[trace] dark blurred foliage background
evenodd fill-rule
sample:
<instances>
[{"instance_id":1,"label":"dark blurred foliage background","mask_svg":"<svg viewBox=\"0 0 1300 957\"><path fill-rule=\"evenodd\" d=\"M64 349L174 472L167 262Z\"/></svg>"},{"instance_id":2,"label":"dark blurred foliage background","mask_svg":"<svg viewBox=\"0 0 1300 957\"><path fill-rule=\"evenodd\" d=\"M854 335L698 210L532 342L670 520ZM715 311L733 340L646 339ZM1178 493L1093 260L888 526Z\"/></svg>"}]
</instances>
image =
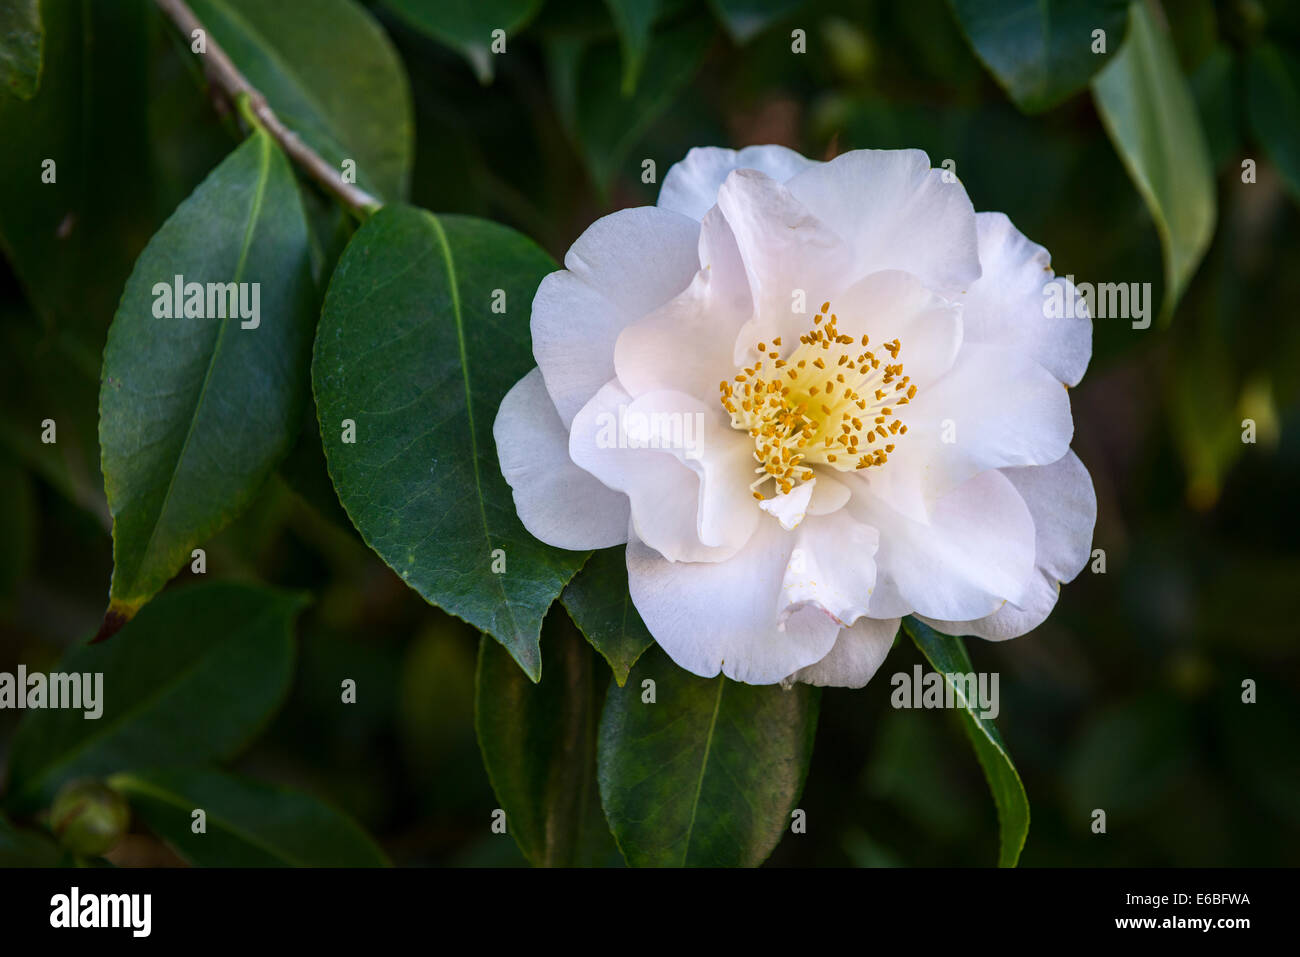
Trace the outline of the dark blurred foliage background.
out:
<instances>
[{"instance_id":1,"label":"dark blurred foliage background","mask_svg":"<svg viewBox=\"0 0 1300 957\"><path fill-rule=\"evenodd\" d=\"M1219 219L1212 246L1167 328L1132 329L1125 319L1098 320L1089 374L1073 392L1075 448L1092 473L1100 502L1094 547L1106 550L1104 575L1085 569L1038 632L1007 644L968 642L976 668L1001 672L1000 730L1023 776L1034 813L1024 865L1300 865L1300 667L1296 646L1300 593L1300 389L1300 207L1247 128L1241 56L1259 36L1300 51L1300 8L1287 2L1163 0L1182 67L1192 83L1218 172ZM557 258L598 215L655 201L658 185L641 182L642 160L654 159L659 177L692 146L782 143L819 158L856 148L923 147L935 165L952 157L977 210L999 210L1052 252L1055 270L1092 282L1150 281L1162 298L1161 248L1151 217L1118 158L1086 91L1043 115L1022 115L972 52L943 0L799 2L740 46L702 3L672 2L658 21L635 97L620 96L620 46L601 0L548 0L483 86L464 60L377 5L371 8L398 47L412 82L418 138L411 201L436 211L492 217L532 236ZM190 54L147 2L96 3L99 35L82 68L94 104L88 141L117 188L94 197L68 228L85 231L86 270L51 280L71 320L43 325L8 265L0 264L3 427L0 431L0 670L53 668L62 650L96 631L113 562L95 439L99 349L131 261L161 221L234 144L234 124L208 102ZM488 830L495 801L477 751L472 717L477 633L420 600L363 545L334 499L313 428L249 511L208 546L209 576L310 590L315 602L299 621L300 658L293 692L276 720L234 767L326 797L354 815L401 865L522 864L513 841ZM784 838L772 865L989 864L996 859L997 819L978 765L953 714L890 709L888 676L922 659L901 639L875 681L862 691L827 690L805 799L808 833ZM167 862L170 852L141 830L112 855L118 863ZM322 256L336 254L347 229L319 202ZM140 57L125 57L113 34L143 25L150 42ZM36 421L58 418L59 446L40 446ZM338 706L339 680L358 680L358 704ZM19 715L0 710L0 759ZM790 29L806 30L809 53L791 54ZM1257 420L1257 444L1240 442L1241 418ZM1092 809L1106 809L1108 833L1090 833ZM1258 682L1258 704L1241 704L1242 680ZM1241 183L1242 159L1258 160L1258 182ZM0 143L0 177L7 166L22 144Z\"/></svg>"}]
</instances>

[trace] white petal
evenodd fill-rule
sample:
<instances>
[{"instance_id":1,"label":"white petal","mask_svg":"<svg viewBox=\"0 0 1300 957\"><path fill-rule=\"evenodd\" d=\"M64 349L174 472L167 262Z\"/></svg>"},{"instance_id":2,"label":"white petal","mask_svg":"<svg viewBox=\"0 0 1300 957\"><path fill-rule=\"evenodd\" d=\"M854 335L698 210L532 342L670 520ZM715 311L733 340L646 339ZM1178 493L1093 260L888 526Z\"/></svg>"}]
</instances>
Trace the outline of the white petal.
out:
<instances>
[{"instance_id":1,"label":"white petal","mask_svg":"<svg viewBox=\"0 0 1300 957\"><path fill-rule=\"evenodd\" d=\"M807 514L816 515L825 515L834 513L843 507L848 501L851 495L850 487L832 475L830 469L818 468L813 492Z\"/></svg>"},{"instance_id":2,"label":"white petal","mask_svg":"<svg viewBox=\"0 0 1300 957\"><path fill-rule=\"evenodd\" d=\"M1040 465L1057 461L1067 452L1074 430L1067 391L1057 379L1023 352L967 343L963 346L950 372L918 393L910 403L896 409L896 416L908 426L908 433L900 435L886 465L854 478L867 483L873 494L889 502L891 506L918 521L925 521L937 500L979 472L1011 466Z\"/></svg>"},{"instance_id":3,"label":"white petal","mask_svg":"<svg viewBox=\"0 0 1300 957\"><path fill-rule=\"evenodd\" d=\"M1003 213L980 213L976 216L982 275L961 298L965 305L966 340L1023 350L1065 384L1074 386L1081 379L1091 356L1092 322L1087 314L1086 301L1077 297L1067 279L1053 277L1048 250L1024 237ZM1057 316L1048 307L1049 295L1059 296L1059 302L1076 302L1075 316Z\"/></svg>"},{"instance_id":4,"label":"white petal","mask_svg":"<svg viewBox=\"0 0 1300 957\"><path fill-rule=\"evenodd\" d=\"M742 329L736 344L736 361L747 362L748 351L757 341L785 335L792 342L810 327L812 315L806 310L816 310L823 301L834 298L851 279L851 250L779 183L759 172L739 169L728 176L718 193L718 206L731 229L747 275L755 318Z\"/></svg>"},{"instance_id":5,"label":"white petal","mask_svg":"<svg viewBox=\"0 0 1300 957\"><path fill-rule=\"evenodd\" d=\"M831 305L839 330L859 342L864 333L870 337L868 347L881 357L883 345L897 338L902 346L899 355L905 372L920 390L951 369L963 341L962 306L937 295L911 274L896 270L883 270L868 275L843 292Z\"/></svg>"},{"instance_id":6,"label":"white petal","mask_svg":"<svg viewBox=\"0 0 1300 957\"><path fill-rule=\"evenodd\" d=\"M541 282L533 302L531 325L533 349L548 390L565 425L614 374L614 345L622 329L656 309L685 289L698 270L698 222L654 206L622 210L594 222L565 254L565 270L550 274Z\"/></svg>"},{"instance_id":7,"label":"white petal","mask_svg":"<svg viewBox=\"0 0 1300 957\"><path fill-rule=\"evenodd\" d=\"M804 668L792 676L794 681L820 686L860 688L868 683L883 662L893 645L901 619L884 619L861 618L851 627L841 631L830 653L820 661Z\"/></svg>"},{"instance_id":8,"label":"white petal","mask_svg":"<svg viewBox=\"0 0 1300 957\"><path fill-rule=\"evenodd\" d=\"M764 521L746 546L729 560L712 563L671 562L633 535L628 544L627 557L630 596L651 634L678 666L703 677L714 677L720 671L732 679L752 684L772 684L825 657L832 647L840 627L825 613L810 606L793 613L779 629L777 619L781 585L794 539L775 522Z\"/></svg>"},{"instance_id":9,"label":"white petal","mask_svg":"<svg viewBox=\"0 0 1300 957\"><path fill-rule=\"evenodd\" d=\"M718 404L718 383L735 375L734 347L737 335L752 311L747 277L731 230L721 212L715 208L706 215L700 235L701 268L687 289L660 308L623 330L615 344L615 370L621 383L633 396L653 390L672 389Z\"/></svg>"},{"instance_id":10,"label":"white petal","mask_svg":"<svg viewBox=\"0 0 1300 957\"><path fill-rule=\"evenodd\" d=\"M621 544L627 540L629 505L627 496L609 488L572 462L568 452L569 437L547 393L539 369L532 369L504 397L492 428L502 473L510 487L520 520L531 535L550 545L571 550L586 550Z\"/></svg>"},{"instance_id":11,"label":"white petal","mask_svg":"<svg viewBox=\"0 0 1300 957\"><path fill-rule=\"evenodd\" d=\"M574 418L568 449L573 461L611 488L627 493L630 501L632 523L640 539L672 561L717 562L729 557L742 547L754 528L732 506L747 495L747 470L738 478L734 471L749 468L744 459L752 460L752 446L745 435L733 429L718 430L715 443L706 442L699 462L688 462L681 450L638 447L636 420L630 433L627 427L633 401L616 380L607 383ZM722 546L708 545L701 537L702 529L725 540ZM752 498L745 504L755 525L760 515Z\"/></svg>"},{"instance_id":12,"label":"white petal","mask_svg":"<svg viewBox=\"0 0 1300 957\"><path fill-rule=\"evenodd\" d=\"M815 478L794 487L791 492L779 494L758 503L761 509L776 518L783 528L789 531L797 527L803 520L808 510L816 482Z\"/></svg>"},{"instance_id":13,"label":"white petal","mask_svg":"<svg viewBox=\"0 0 1300 957\"><path fill-rule=\"evenodd\" d=\"M801 523L795 535L795 543L782 584L781 620L807 605L821 608L845 628L865 614L876 577L874 558L880 538L877 529L855 520L846 513L833 517L813 517Z\"/></svg>"},{"instance_id":14,"label":"white petal","mask_svg":"<svg viewBox=\"0 0 1300 957\"><path fill-rule=\"evenodd\" d=\"M1088 471L1071 450L1060 461L1046 466L1008 469L1004 471L1027 505L1035 524L1035 571L1027 590L1015 603L1008 602L991 615L977 620L955 621L930 621L933 626L948 634L973 635L992 640L1001 640L1025 634L1043 622L1056 604L1060 583L1071 581L1082 569L1089 559L1096 514L1095 492Z\"/></svg>"},{"instance_id":15,"label":"white petal","mask_svg":"<svg viewBox=\"0 0 1300 957\"><path fill-rule=\"evenodd\" d=\"M697 527L700 540L705 545L734 551L749 539L761 517L748 487L754 479L753 441L747 434L731 428L729 420L718 404L705 404L687 394L665 390L648 393L632 400L627 411L634 420L645 423L651 447L662 449L675 457L699 476Z\"/></svg>"},{"instance_id":16,"label":"white petal","mask_svg":"<svg viewBox=\"0 0 1300 957\"><path fill-rule=\"evenodd\" d=\"M818 164L785 147L776 145L756 145L737 151L715 147L699 147L691 149L685 158L671 167L665 176L658 200L658 207L679 212L699 221L715 203L719 188L731 172L737 169L752 169L760 171L778 182L784 182L797 173Z\"/></svg>"},{"instance_id":17,"label":"white petal","mask_svg":"<svg viewBox=\"0 0 1300 957\"><path fill-rule=\"evenodd\" d=\"M929 524L913 521L869 493L855 493L845 511L880 531L880 539L876 557L876 582L868 607L868 614L877 618L899 617L913 612L944 620L969 620L989 615L1006 599L1019 600L1029 581L1034 564L1034 523L1027 506L1008 477L993 469L975 476L934 503Z\"/></svg>"},{"instance_id":18,"label":"white petal","mask_svg":"<svg viewBox=\"0 0 1300 957\"><path fill-rule=\"evenodd\" d=\"M941 170L931 170L927 154L918 150L857 150L801 172L786 183L791 193L813 214L853 248L855 277L883 269L899 269L912 272L934 290L949 296L964 290L980 276L974 209L960 181L944 182Z\"/></svg>"}]
</instances>

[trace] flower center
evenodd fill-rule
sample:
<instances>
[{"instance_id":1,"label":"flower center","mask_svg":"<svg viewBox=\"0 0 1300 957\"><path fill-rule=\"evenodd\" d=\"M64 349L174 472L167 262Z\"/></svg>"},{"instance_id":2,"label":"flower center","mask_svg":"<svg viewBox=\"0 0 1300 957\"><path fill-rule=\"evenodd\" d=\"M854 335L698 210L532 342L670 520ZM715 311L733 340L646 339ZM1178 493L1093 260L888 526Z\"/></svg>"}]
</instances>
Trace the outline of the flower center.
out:
<instances>
[{"instance_id":1,"label":"flower center","mask_svg":"<svg viewBox=\"0 0 1300 957\"><path fill-rule=\"evenodd\" d=\"M897 358L902 345L897 338L879 347L894 363L883 362L867 346L870 338L864 334L859 342L840 332L826 302L813 320L813 326L791 353L783 357L781 337L757 344L760 361L720 385L721 403L731 417L732 427L748 431L755 443L756 479L750 486L755 499L764 500L763 486L770 481L775 493L787 494L797 485L813 477L812 464L824 464L843 472L882 467L894 449L893 439L907 432L907 426L896 417L895 408L907 404L916 393Z\"/></svg>"}]
</instances>

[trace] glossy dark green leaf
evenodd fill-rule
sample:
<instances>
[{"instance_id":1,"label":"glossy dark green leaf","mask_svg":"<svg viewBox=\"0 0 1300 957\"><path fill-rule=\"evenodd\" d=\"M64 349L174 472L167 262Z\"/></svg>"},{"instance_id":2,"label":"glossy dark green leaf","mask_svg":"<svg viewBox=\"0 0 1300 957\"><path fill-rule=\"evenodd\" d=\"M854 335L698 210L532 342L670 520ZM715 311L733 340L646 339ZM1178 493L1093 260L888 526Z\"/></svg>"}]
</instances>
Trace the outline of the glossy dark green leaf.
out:
<instances>
[{"instance_id":1,"label":"glossy dark green leaf","mask_svg":"<svg viewBox=\"0 0 1300 957\"><path fill-rule=\"evenodd\" d=\"M687 87L702 63L716 28L703 17L690 17L653 34L634 96L623 96L621 56L617 42L588 44L567 36L547 45L547 53L553 93L562 117L598 187L606 190L617 175L642 176L641 159L628 163L632 151L653 125ZM660 177L669 158L658 157Z\"/></svg>"},{"instance_id":2,"label":"glossy dark green leaf","mask_svg":"<svg viewBox=\"0 0 1300 957\"><path fill-rule=\"evenodd\" d=\"M598 717L605 682L597 679L593 653L558 607L548 618L542 636L543 680L533 685L497 641L481 639L475 685L475 726L484 764L506 818L507 830L534 866L598 865L618 856L602 813L596 783L595 749Z\"/></svg>"},{"instance_id":3,"label":"glossy dark green leaf","mask_svg":"<svg viewBox=\"0 0 1300 957\"><path fill-rule=\"evenodd\" d=\"M457 51L469 62L482 83L491 82L494 71L492 46L496 29L505 31L506 54L510 53L510 46L515 34L530 22L542 5L542 0L383 0L384 4L412 26Z\"/></svg>"},{"instance_id":4,"label":"glossy dark green leaf","mask_svg":"<svg viewBox=\"0 0 1300 957\"><path fill-rule=\"evenodd\" d=\"M619 686L625 685L630 670L638 659L654 641L629 597L625 548L619 546L595 552L565 589L561 599L573 620L591 644L608 663Z\"/></svg>"},{"instance_id":5,"label":"glossy dark green leaf","mask_svg":"<svg viewBox=\"0 0 1300 957\"><path fill-rule=\"evenodd\" d=\"M330 474L342 504L367 543L421 596L499 639L535 681L541 670L538 638L544 614L587 556L542 545L522 527L499 463L491 428L502 397L533 366L528 331L530 305L540 279L556 266L529 238L482 219L435 215L412 207L386 206L359 228L338 264L325 301L313 360L313 384ZM354 424L354 442L346 442L345 420ZM494 298L506 311L493 311Z\"/></svg>"},{"instance_id":6,"label":"glossy dark green leaf","mask_svg":"<svg viewBox=\"0 0 1300 957\"><path fill-rule=\"evenodd\" d=\"M909 615L902 625L933 669L945 676L945 680L954 690L954 699L959 703L962 725L971 741L995 802L999 824L999 866L1013 867L1017 864L1029 830L1030 805L1018 772L992 720L982 717L978 702L964 701L963 684L949 680L948 675L972 674L974 670L962 639L941 634Z\"/></svg>"},{"instance_id":7,"label":"glossy dark green leaf","mask_svg":"<svg viewBox=\"0 0 1300 957\"><path fill-rule=\"evenodd\" d=\"M308 235L294 175L285 157L267 134L258 131L226 159L172 215L142 253L128 281L105 347L100 398L100 440L105 487L113 520L114 558L110 613L127 618L165 584L200 544L239 514L295 439L306 394L310 346L316 298L311 279ZM178 275L187 283L246 283L240 294L258 289L258 320L240 318L159 318L154 310L168 298Z\"/></svg>"},{"instance_id":8,"label":"glossy dark green leaf","mask_svg":"<svg viewBox=\"0 0 1300 957\"><path fill-rule=\"evenodd\" d=\"M1131 4L1128 36L1122 48L1093 81L1094 101L1112 142L1153 217L1165 254L1165 286L1161 320L1167 322L1209 245L1215 228L1216 200L1213 167L1195 103L1166 29L1156 22L1143 1Z\"/></svg>"},{"instance_id":9,"label":"glossy dark green leaf","mask_svg":"<svg viewBox=\"0 0 1300 957\"><path fill-rule=\"evenodd\" d=\"M950 0L954 13L976 53L1022 111L1033 113L1047 110L1086 87L1093 76L1120 47L1127 21L1128 0ZM1104 52L1094 52L1094 30L1105 30Z\"/></svg>"},{"instance_id":10,"label":"glossy dark green leaf","mask_svg":"<svg viewBox=\"0 0 1300 957\"><path fill-rule=\"evenodd\" d=\"M709 0L711 6L729 33L737 43L745 43L773 22L799 7L803 0Z\"/></svg>"},{"instance_id":11,"label":"glossy dark green leaf","mask_svg":"<svg viewBox=\"0 0 1300 957\"><path fill-rule=\"evenodd\" d=\"M64 854L59 846L46 834L37 831L15 827L0 813L0 867L58 867Z\"/></svg>"},{"instance_id":12,"label":"glossy dark green leaf","mask_svg":"<svg viewBox=\"0 0 1300 957\"><path fill-rule=\"evenodd\" d=\"M1247 60L1247 88L1246 105L1252 132L1277 167L1289 192L1296 201L1300 203L1300 56L1270 43L1262 43L1252 49Z\"/></svg>"},{"instance_id":13,"label":"glossy dark green leaf","mask_svg":"<svg viewBox=\"0 0 1300 957\"><path fill-rule=\"evenodd\" d=\"M406 197L414 148L411 97L404 68L385 33L361 5L350 0L191 0L191 8L256 89L262 93L280 118L338 170L345 159L355 160L357 185L379 196L392 201Z\"/></svg>"},{"instance_id":14,"label":"glossy dark green leaf","mask_svg":"<svg viewBox=\"0 0 1300 957\"><path fill-rule=\"evenodd\" d=\"M301 867L377 867L389 864L383 852L355 821L330 805L307 794L203 768L174 768L123 773L109 778L109 785L124 795L131 804L132 811L185 860L196 866L230 867L296 866ZM195 834L193 810L203 809L206 831Z\"/></svg>"},{"instance_id":15,"label":"glossy dark green leaf","mask_svg":"<svg viewBox=\"0 0 1300 957\"><path fill-rule=\"evenodd\" d=\"M5 94L28 100L34 96L39 85L42 61L43 33L40 12L40 0L9 0L0 7L0 97Z\"/></svg>"},{"instance_id":16,"label":"glossy dark green leaf","mask_svg":"<svg viewBox=\"0 0 1300 957\"><path fill-rule=\"evenodd\" d=\"M660 0L604 0L618 32L622 51L622 62L623 68L621 89L624 96L630 96L634 92L643 66L649 43L652 25L659 11Z\"/></svg>"},{"instance_id":17,"label":"glossy dark green leaf","mask_svg":"<svg viewBox=\"0 0 1300 957\"><path fill-rule=\"evenodd\" d=\"M790 826L812 754L821 690L800 683L792 688L744 685L725 678L703 679L682 670L656 648L642 656L623 688L611 683L602 716L598 744L598 776L603 807L626 861L633 866L758 866L768 856ZM654 703L645 701L651 690L645 683L653 682Z\"/></svg>"},{"instance_id":18,"label":"glossy dark green leaf","mask_svg":"<svg viewBox=\"0 0 1300 957\"><path fill-rule=\"evenodd\" d=\"M6 805L19 812L41 807L65 780L170 763L190 765L228 758L247 743L284 699L292 676L294 646L290 626L305 602L302 596L243 585L211 583L170 590L148 606L109 642L72 648L57 667L61 673L102 674L102 715L88 720L82 708L32 710L26 713L13 739Z\"/></svg>"}]
</instances>

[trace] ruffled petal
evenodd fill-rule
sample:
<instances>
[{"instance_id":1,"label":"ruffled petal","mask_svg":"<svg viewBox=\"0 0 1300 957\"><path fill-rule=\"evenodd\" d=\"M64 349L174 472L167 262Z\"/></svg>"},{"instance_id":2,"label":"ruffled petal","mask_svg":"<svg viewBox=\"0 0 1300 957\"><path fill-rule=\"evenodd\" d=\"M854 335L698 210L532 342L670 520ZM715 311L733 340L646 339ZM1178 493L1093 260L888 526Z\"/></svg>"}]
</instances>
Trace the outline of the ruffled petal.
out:
<instances>
[{"instance_id":1,"label":"ruffled petal","mask_svg":"<svg viewBox=\"0 0 1300 957\"><path fill-rule=\"evenodd\" d=\"M868 275L843 292L831 305L839 330L859 343L864 333L869 337L868 348L883 356L882 345L897 339L901 345L899 358L912 382L922 389L938 379L952 367L963 341L962 306L935 294L913 275L897 270L884 270Z\"/></svg>"},{"instance_id":2,"label":"ruffled petal","mask_svg":"<svg viewBox=\"0 0 1300 957\"><path fill-rule=\"evenodd\" d=\"M791 342L811 326L812 314L825 299L833 299L854 276L851 269L851 251L837 235L806 209L784 186L758 171L742 169L729 174L718 193L717 203L732 232L746 273L753 307L753 319L742 328L736 343L735 359L738 364L749 361L754 343L775 336L789 336Z\"/></svg>"},{"instance_id":3,"label":"ruffled petal","mask_svg":"<svg viewBox=\"0 0 1300 957\"><path fill-rule=\"evenodd\" d=\"M533 351L561 420L566 426L599 389L614 376L614 347L619 334L626 326L659 308L686 288L698 270L699 223L672 211L651 207L622 210L594 222L571 247L565 258L565 269L544 277L533 300L531 327Z\"/></svg>"},{"instance_id":4,"label":"ruffled petal","mask_svg":"<svg viewBox=\"0 0 1300 957\"><path fill-rule=\"evenodd\" d=\"M857 521L847 514L832 517L811 517L800 523L794 534L794 545L783 581L780 617L785 617L806 606L813 606L821 609L843 627L847 627L867 613L867 606L876 578L876 567L873 558L881 539L877 529Z\"/></svg>"},{"instance_id":5,"label":"ruffled petal","mask_svg":"<svg viewBox=\"0 0 1300 957\"><path fill-rule=\"evenodd\" d=\"M899 618L885 619L860 618L852 627L841 631L830 653L820 661L804 668L792 676L793 681L819 686L861 688L868 683L883 662L893 645L900 623Z\"/></svg>"},{"instance_id":6,"label":"ruffled petal","mask_svg":"<svg viewBox=\"0 0 1300 957\"><path fill-rule=\"evenodd\" d=\"M1067 391L1056 378L1024 352L965 343L949 373L920 391L910 403L896 409L897 417L909 427L906 435L900 435L886 465L849 480L866 483L873 494L916 521L926 521L935 502L979 472L1006 467L1049 464L1068 452L1074 429Z\"/></svg>"},{"instance_id":7,"label":"ruffled petal","mask_svg":"<svg viewBox=\"0 0 1300 957\"><path fill-rule=\"evenodd\" d=\"M633 400L615 380L606 384L574 418L569 440L569 452L574 462L611 488L628 494L632 524L639 538L671 561L716 562L726 559L742 547L753 529L738 509L743 506L757 519L756 502L737 493L735 469L748 469L744 461L753 457L743 434L729 428L710 433L701 444L699 460L688 459L684 449L643 447L652 442L656 427L646 418L643 443L641 417L654 410L652 402L639 405L628 429ZM702 537L702 532L725 544L709 545Z\"/></svg>"},{"instance_id":8,"label":"ruffled petal","mask_svg":"<svg viewBox=\"0 0 1300 957\"><path fill-rule=\"evenodd\" d=\"M915 274L929 287L950 297L966 289L981 275L974 209L960 181L944 182L941 170L931 169L927 155L921 150L856 150L799 173L785 184L797 200L854 249L853 275L860 276L883 269L899 269Z\"/></svg>"},{"instance_id":9,"label":"ruffled petal","mask_svg":"<svg viewBox=\"0 0 1300 957\"><path fill-rule=\"evenodd\" d=\"M972 635L992 640L1000 640L1021 636L1041 624L1051 612L1058 598L1060 583L1071 581L1085 566L1089 558L1096 515L1096 498L1092 481L1083 463L1070 451L1056 463L1038 467L1006 469L1004 473L1026 503L1035 524L1035 571L1024 594L1015 602L1008 601L991 615L976 620L954 621L926 621L947 634Z\"/></svg>"},{"instance_id":10,"label":"ruffled petal","mask_svg":"<svg viewBox=\"0 0 1300 957\"><path fill-rule=\"evenodd\" d=\"M619 380L632 396L663 388L678 391L717 403L719 382L732 377L736 370L733 353L736 337L752 312L748 281L733 234L721 212L714 208L705 217L700 236L700 269L687 289L663 306L623 330L615 344L614 363Z\"/></svg>"},{"instance_id":11,"label":"ruffled petal","mask_svg":"<svg viewBox=\"0 0 1300 957\"><path fill-rule=\"evenodd\" d=\"M665 175L658 200L658 207L681 213L698 221L714 206L719 189L729 174L736 169L756 169L781 184L797 173L818 163L780 145L755 145L738 151L715 147L699 147L691 149L684 159L673 165Z\"/></svg>"},{"instance_id":12,"label":"ruffled petal","mask_svg":"<svg viewBox=\"0 0 1300 957\"><path fill-rule=\"evenodd\" d=\"M679 666L702 677L715 677L720 671L731 679L751 684L774 684L825 657L834 644L840 627L827 614L812 606L801 607L778 626L778 601L794 538L773 521L764 521L742 550L726 561L710 563L671 562L632 534L626 551L630 596L652 636Z\"/></svg>"},{"instance_id":13,"label":"ruffled petal","mask_svg":"<svg viewBox=\"0 0 1300 957\"><path fill-rule=\"evenodd\" d=\"M609 488L571 461L568 449L570 439L545 389L540 370L532 369L503 398L493 428L501 470L511 488L518 516L529 533L549 545L572 550L596 549L621 544L627 541L629 506L627 496Z\"/></svg>"},{"instance_id":14,"label":"ruffled petal","mask_svg":"<svg viewBox=\"0 0 1300 957\"><path fill-rule=\"evenodd\" d=\"M1076 296L1070 281L1053 275L1048 250L1026 238L1003 213L978 213L976 218L982 275L964 295L966 340L1025 351L1064 384L1074 386L1082 377L1091 357L1093 323L1087 314L1086 300ZM1057 315L1051 303L1075 303L1073 315Z\"/></svg>"},{"instance_id":15,"label":"ruffled petal","mask_svg":"<svg viewBox=\"0 0 1300 957\"><path fill-rule=\"evenodd\" d=\"M1028 507L1009 479L995 469L979 474L957 487L934 504L928 524L912 520L869 493L855 493L845 509L858 520L879 530L880 540L876 555L876 581L866 613L875 618L892 618L915 613L946 620L968 620L988 616L1006 599L1020 599L1034 568L1035 528Z\"/></svg>"}]
</instances>

